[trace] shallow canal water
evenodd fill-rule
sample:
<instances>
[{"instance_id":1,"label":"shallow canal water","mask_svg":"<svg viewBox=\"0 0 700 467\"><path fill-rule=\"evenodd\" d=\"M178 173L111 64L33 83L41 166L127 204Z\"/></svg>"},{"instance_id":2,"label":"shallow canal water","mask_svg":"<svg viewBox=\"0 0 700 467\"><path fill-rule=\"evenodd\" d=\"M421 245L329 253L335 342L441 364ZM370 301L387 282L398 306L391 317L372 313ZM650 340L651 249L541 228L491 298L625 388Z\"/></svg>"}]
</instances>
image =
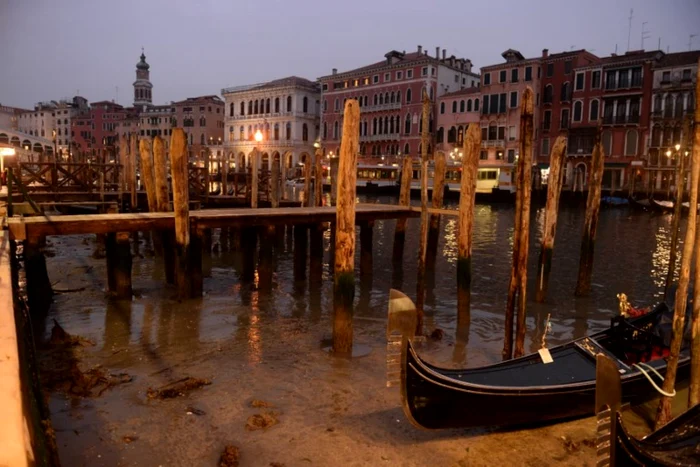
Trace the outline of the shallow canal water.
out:
<instances>
[{"instance_id":1,"label":"shallow canal water","mask_svg":"<svg viewBox=\"0 0 700 467\"><path fill-rule=\"evenodd\" d=\"M384 388L385 334L388 290L396 286L415 299L419 219L409 221L403 264L397 269L391 264L394 221L375 222L372 273L360 276L358 251L355 323L355 342L370 352L367 356L350 360L336 359L323 351L331 335L332 280L326 231L321 280L315 272L294 267L294 241L290 231L262 241L266 247L272 244L272 283L266 281L258 266L246 281L245 256L234 240L214 231L214 252L205 266L204 299L185 302L176 301L174 289L165 286L160 262L148 254L148 241L139 241L133 267L134 302L116 303L105 299L106 275L104 261L92 259L93 242L82 237L50 237L49 275L57 290L86 287L83 291L57 295L43 334L47 339L54 317L68 332L92 340L95 345L77 349L83 369L99 365L113 373L129 373L134 381L111 389L96 398L76 399L53 393L50 400L63 465L214 465L225 443L241 447L243 465L383 465L512 465L512 454L533 465L593 464L592 449L569 452L559 438L593 438L591 421L548 426L525 432L499 432L482 438L483 430L440 433L418 431L407 423L400 410L398 393ZM647 305L661 298L668 256L670 217L622 208L604 208L601 212L596 245L592 295L574 299L584 207L561 207L548 298L545 304L528 303L527 348L538 349L544 319L550 312L553 328L547 345L554 345L605 327L617 312L616 293L625 292L635 306ZM510 268L514 213L511 204L477 204L474 231L471 323L456 328L456 218L443 217L435 264L427 274L426 330L443 329L444 338L425 347L430 360L447 366L475 366L500 360L503 337L503 314ZM167 401L148 400L146 391L186 376L210 378L214 383L183 398ZM259 411L248 406L253 397L274 404L280 423L264 432L245 431L246 418ZM543 209L534 206L529 267L529 297L533 297L534 277L539 250ZM391 198L363 197L362 202L396 202ZM541 451L528 450L528 440L544 443ZM255 266L265 261L265 255L257 255ZM193 406L206 414L192 414ZM124 436L138 438L126 443Z\"/></svg>"}]
</instances>

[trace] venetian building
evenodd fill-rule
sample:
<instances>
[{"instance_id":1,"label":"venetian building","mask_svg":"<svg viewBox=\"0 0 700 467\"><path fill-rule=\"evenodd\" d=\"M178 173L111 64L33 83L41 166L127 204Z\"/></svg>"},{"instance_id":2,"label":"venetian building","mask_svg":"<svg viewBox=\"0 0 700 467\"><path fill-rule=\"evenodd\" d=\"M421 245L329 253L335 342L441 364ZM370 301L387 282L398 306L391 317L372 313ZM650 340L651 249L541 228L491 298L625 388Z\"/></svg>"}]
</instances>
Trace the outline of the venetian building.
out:
<instances>
[{"instance_id":1,"label":"venetian building","mask_svg":"<svg viewBox=\"0 0 700 467\"><path fill-rule=\"evenodd\" d=\"M292 176L304 163L311 162L314 151L314 143L319 139L320 91L318 84L303 78L292 76L264 83L240 86L223 89L222 94L225 100L225 141L224 148L229 161L230 170L243 171L251 165L253 150L257 147L260 159L258 165L263 170L270 170L272 161L279 160L285 176ZM262 136L262 141L256 142L255 135L259 130Z\"/></svg>"}]
</instances>

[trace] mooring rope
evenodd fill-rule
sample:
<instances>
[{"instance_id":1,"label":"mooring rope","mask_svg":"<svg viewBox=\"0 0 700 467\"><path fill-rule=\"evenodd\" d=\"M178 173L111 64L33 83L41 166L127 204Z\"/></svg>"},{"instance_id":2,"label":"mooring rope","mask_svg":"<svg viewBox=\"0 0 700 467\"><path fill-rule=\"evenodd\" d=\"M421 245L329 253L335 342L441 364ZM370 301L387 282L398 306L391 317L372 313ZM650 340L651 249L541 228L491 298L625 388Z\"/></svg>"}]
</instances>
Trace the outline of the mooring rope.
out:
<instances>
[{"instance_id":1,"label":"mooring rope","mask_svg":"<svg viewBox=\"0 0 700 467\"><path fill-rule=\"evenodd\" d=\"M677 394L675 388L672 393L668 393L662 389L656 384L646 370L650 371L658 377L663 383L664 378L656 369L645 363L642 362L631 365L638 369L648 380L655 389L661 394L667 397L673 397Z\"/></svg>"}]
</instances>

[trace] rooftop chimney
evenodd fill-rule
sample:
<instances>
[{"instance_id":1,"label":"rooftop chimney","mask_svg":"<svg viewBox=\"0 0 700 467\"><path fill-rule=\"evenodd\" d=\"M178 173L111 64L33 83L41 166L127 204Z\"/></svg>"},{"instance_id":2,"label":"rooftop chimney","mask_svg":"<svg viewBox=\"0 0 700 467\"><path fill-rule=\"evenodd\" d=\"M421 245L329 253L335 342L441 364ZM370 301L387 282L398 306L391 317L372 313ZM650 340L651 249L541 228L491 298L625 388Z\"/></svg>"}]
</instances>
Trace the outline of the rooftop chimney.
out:
<instances>
[{"instance_id":1,"label":"rooftop chimney","mask_svg":"<svg viewBox=\"0 0 700 467\"><path fill-rule=\"evenodd\" d=\"M428 56L428 52L426 49L424 52L425 57L426 56Z\"/></svg>"},{"instance_id":2,"label":"rooftop chimney","mask_svg":"<svg viewBox=\"0 0 700 467\"><path fill-rule=\"evenodd\" d=\"M333 68L332 71L332 75L336 75L337 73L337 68Z\"/></svg>"},{"instance_id":3,"label":"rooftop chimney","mask_svg":"<svg viewBox=\"0 0 700 467\"><path fill-rule=\"evenodd\" d=\"M419 45L418 44L417 49L418 54L421 54L422 52L422 47L423 46Z\"/></svg>"},{"instance_id":4,"label":"rooftop chimney","mask_svg":"<svg viewBox=\"0 0 700 467\"><path fill-rule=\"evenodd\" d=\"M548 56L548 48L547 50L546 48L542 50L542 58L547 58Z\"/></svg>"},{"instance_id":5,"label":"rooftop chimney","mask_svg":"<svg viewBox=\"0 0 700 467\"><path fill-rule=\"evenodd\" d=\"M436 47L436 53L435 57L438 61L440 58L440 47Z\"/></svg>"},{"instance_id":6,"label":"rooftop chimney","mask_svg":"<svg viewBox=\"0 0 700 467\"><path fill-rule=\"evenodd\" d=\"M446 49L442 49L442 59L443 61L446 60Z\"/></svg>"}]
</instances>

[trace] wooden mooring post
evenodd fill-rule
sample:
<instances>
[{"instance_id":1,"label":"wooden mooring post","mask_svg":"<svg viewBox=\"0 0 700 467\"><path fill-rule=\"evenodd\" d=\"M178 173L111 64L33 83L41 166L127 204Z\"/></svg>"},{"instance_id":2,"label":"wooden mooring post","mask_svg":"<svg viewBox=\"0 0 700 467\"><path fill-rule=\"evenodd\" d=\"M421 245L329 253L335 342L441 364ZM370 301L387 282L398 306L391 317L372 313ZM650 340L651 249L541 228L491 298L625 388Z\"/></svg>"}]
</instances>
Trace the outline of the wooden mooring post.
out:
<instances>
[{"instance_id":1,"label":"wooden mooring post","mask_svg":"<svg viewBox=\"0 0 700 467\"><path fill-rule=\"evenodd\" d=\"M316 148L315 153L315 162L314 197L314 203L317 207L323 205L323 166L322 168L323 153L320 148Z\"/></svg>"},{"instance_id":2,"label":"wooden mooring post","mask_svg":"<svg viewBox=\"0 0 700 467\"><path fill-rule=\"evenodd\" d=\"M134 133L130 133L129 152L129 171L127 176L129 177L131 210L135 212L138 208L137 185L137 179L136 175L137 169L137 161L138 157L137 153L138 143L138 136Z\"/></svg>"},{"instance_id":3,"label":"wooden mooring post","mask_svg":"<svg viewBox=\"0 0 700 467\"><path fill-rule=\"evenodd\" d=\"M156 210L159 212L166 212L170 211L169 193L167 175L167 160L164 143L160 136L156 136L153 141L154 182L154 187L156 203ZM159 233L160 239L160 246L156 242L156 252L162 256L166 281L169 284L174 284L174 258L172 253L174 250L174 232L170 231L162 231Z\"/></svg>"},{"instance_id":4,"label":"wooden mooring post","mask_svg":"<svg viewBox=\"0 0 700 467\"><path fill-rule=\"evenodd\" d=\"M331 182L330 199L332 207L337 205L338 181L339 159L339 155L335 155L330 158L330 172Z\"/></svg>"},{"instance_id":5,"label":"wooden mooring post","mask_svg":"<svg viewBox=\"0 0 700 467\"><path fill-rule=\"evenodd\" d=\"M561 135L556 138L550 154L550 169L547 187L547 198L545 210L544 229L539 260L539 266L537 278L536 295L536 302L541 303L545 301L547 294L556 229L558 213L558 209L564 173L565 151L567 143L567 139L565 135Z\"/></svg>"},{"instance_id":6,"label":"wooden mooring post","mask_svg":"<svg viewBox=\"0 0 700 467\"><path fill-rule=\"evenodd\" d=\"M683 154L683 148L679 153L679 159L676 172L676 201L674 205L674 210L671 229L671 243L669 257L669 262L664 291L664 301L666 301L670 293L675 273L677 256L677 249L681 214L682 216L682 202L684 193L685 179L685 168L686 158ZM685 118L682 131L685 142L684 148L688 148L690 140L689 136L690 130L690 120Z\"/></svg>"},{"instance_id":7,"label":"wooden mooring post","mask_svg":"<svg viewBox=\"0 0 700 467\"><path fill-rule=\"evenodd\" d=\"M528 260L531 186L533 123L534 101L532 88L528 86L524 92L522 98L520 124L520 152L516 170L516 193L515 224L513 244L513 259L506 306L504 347L502 354L504 361L513 357L513 324L515 320L516 298L517 306L516 340L514 356L518 357L524 353L526 302L527 258Z\"/></svg>"},{"instance_id":8,"label":"wooden mooring post","mask_svg":"<svg viewBox=\"0 0 700 467\"><path fill-rule=\"evenodd\" d=\"M400 192L399 199L399 205L404 206L409 206L410 202L410 188L413 169L411 156L405 155L402 163ZM402 261L404 249L407 222L407 218L401 218L396 220L393 249L393 261L395 269Z\"/></svg>"},{"instance_id":9,"label":"wooden mooring post","mask_svg":"<svg viewBox=\"0 0 700 467\"><path fill-rule=\"evenodd\" d=\"M689 201L690 205L682 253L680 277L675 297L674 314L672 327L673 331L669 355L667 359L667 367L662 388L665 393L670 393L674 392L677 370L681 347L685 333L685 319L690 277L690 269L696 241L700 246L700 238L696 239L697 215L698 189L700 174L700 109L698 105L700 101L700 80L696 84L696 98L694 142L691 165L691 181ZM698 368L699 364L700 338L699 334L700 322L698 302L694 300L691 326L692 330L691 355L691 386L689 390L689 400L697 403L700 395L700 374ZM656 416L656 430L671 420L671 398L662 394ZM700 292L696 289L694 293L694 299L700 297ZM695 286L697 287L700 281L697 277L697 268ZM700 259L696 259L696 267L700 263ZM700 79L700 67L697 74Z\"/></svg>"},{"instance_id":10,"label":"wooden mooring post","mask_svg":"<svg viewBox=\"0 0 700 467\"><path fill-rule=\"evenodd\" d=\"M432 197L432 207L440 210L443 206L445 183L446 167L446 160L444 151L436 151L433 158L434 162L434 171ZM430 220L428 240L428 248L430 255L434 258L436 254L440 228L440 214L434 213L430 215Z\"/></svg>"},{"instance_id":11,"label":"wooden mooring post","mask_svg":"<svg viewBox=\"0 0 700 467\"><path fill-rule=\"evenodd\" d=\"M359 150L359 125L360 111L358 101L354 99L348 99L345 104L338 177L336 222L333 301L334 305L333 322L333 352L338 355L351 356L353 344L353 304L355 292L354 262L355 246L356 161Z\"/></svg>"},{"instance_id":12,"label":"wooden mooring post","mask_svg":"<svg viewBox=\"0 0 700 467\"><path fill-rule=\"evenodd\" d=\"M428 131L430 108L431 103L426 91L424 89L422 99L422 113L421 152L421 217L417 281L416 285L417 289L417 297L416 302L417 316L416 335L422 336L425 296L425 281L427 250L428 225L429 221L428 214L428 147L430 139Z\"/></svg>"},{"instance_id":13,"label":"wooden mooring post","mask_svg":"<svg viewBox=\"0 0 700 467\"><path fill-rule=\"evenodd\" d=\"M156 192L154 176L154 161L152 153L152 145L150 139L144 138L139 141L139 148L141 167L140 175L147 195L148 212L157 212L157 207Z\"/></svg>"},{"instance_id":14,"label":"wooden mooring post","mask_svg":"<svg viewBox=\"0 0 700 467\"><path fill-rule=\"evenodd\" d=\"M122 169L119 173L119 181L120 209L123 210L125 205L124 195L128 190L128 140L126 135L122 134L119 138L119 155L118 162L122 165Z\"/></svg>"},{"instance_id":15,"label":"wooden mooring post","mask_svg":"<svg viewBox=\"0 0 700 467\"><path fill-rule=\"evenodd\" d=\"M469 123L463 145L463 155L459 207L458 257L457 268L458 308L458 317L463 318L469 315L470 307L472 272L472 239L478 166L481 148L481 133L480 126L475 123Z\"/></svg>"},{"instance_id":16,"label":"wooden mooring post","mask_svg":"<svg viewBox=\"0 0 700 467\"><path fill-rule=\"evenodd\" d=\"M120 300L131 300L133 295L131 274L132 270L132 259L130 243L130 234L127 232L118 232L106 234L106 258L108 281L108 289L111 295Z\"/></svg>"},{"instance_id":17,"label":"wooden mooring post","mask_svg":"<svg viewBox=\"0 0 700 467\"><path fill-rule=\"evenodd\" d=\"M590 293L594 251L594 246L598 220L599 216L605 153L601 141L601 130L599 127L596 137L592 155L591 166L589 173L588 193L582 240L580 252L580 258L578 276L575 292L575 296L583 296Z\"/></svg>"},{"instance_id":18,"label":"wooden mooring post","mask_svg":"<svg viewBox=\"0 0 700 467\"><path fill-rule=\"evenodd\" d=\"M191 256L190 246L189 199L187 140L183 128L176 128L172 131L170 148L173 201L175 220L175 283L181 298L192 298L194 292L189 275L189 264Z\"/></svg>"}]
</instances>

